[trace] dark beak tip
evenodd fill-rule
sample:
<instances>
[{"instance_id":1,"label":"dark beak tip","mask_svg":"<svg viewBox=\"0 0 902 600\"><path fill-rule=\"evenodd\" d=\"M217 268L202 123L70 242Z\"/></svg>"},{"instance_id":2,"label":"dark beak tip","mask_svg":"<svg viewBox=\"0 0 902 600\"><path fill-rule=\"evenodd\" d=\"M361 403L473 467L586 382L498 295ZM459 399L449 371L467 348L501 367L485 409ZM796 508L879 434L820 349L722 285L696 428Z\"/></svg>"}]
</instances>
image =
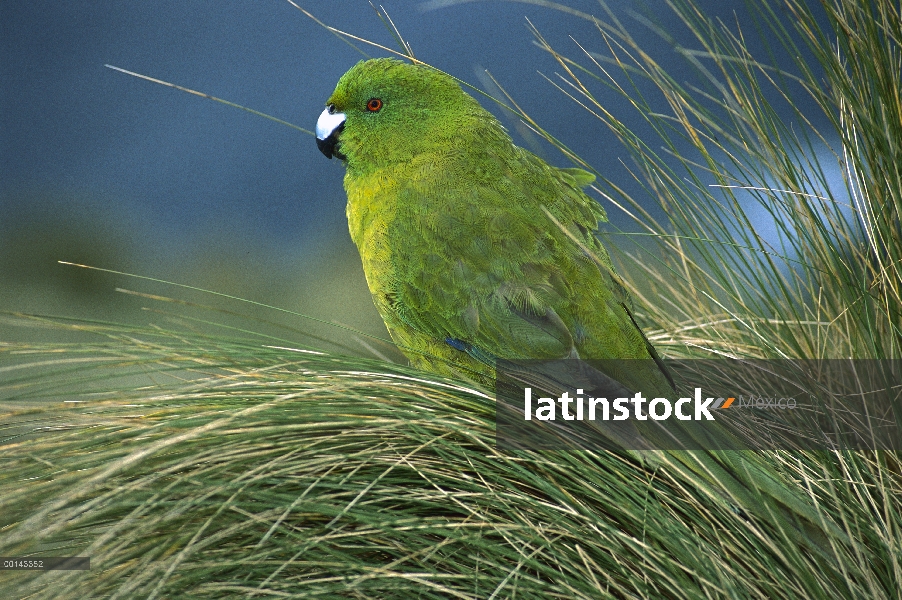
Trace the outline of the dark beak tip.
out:
<instances>
[{"instance_id":1,"label":"dark beak tip","mask_svg":"<svg viewBox=\"0 0 902 600\"><path fill-rule=\"evenodd\" d=\"M342 123L337 127L324 139L316 138L317 147L327 158L331 159L333 156L343 160L345 157L335 148L338 144L338 135L344 128L344 123Z\"/></svg>"},{"instance_id":2,"label":"dark beak tip","mask_svg":"<svg viewBox=\"0 0 902 600\"><path fill-rule=\"evenodd\" d=\"M331 136L324 140L317 138L316 143L318 148L328 159L332 159L334 154L334 149L336 142L335 138Z\"/></svg>"}]
</instances>

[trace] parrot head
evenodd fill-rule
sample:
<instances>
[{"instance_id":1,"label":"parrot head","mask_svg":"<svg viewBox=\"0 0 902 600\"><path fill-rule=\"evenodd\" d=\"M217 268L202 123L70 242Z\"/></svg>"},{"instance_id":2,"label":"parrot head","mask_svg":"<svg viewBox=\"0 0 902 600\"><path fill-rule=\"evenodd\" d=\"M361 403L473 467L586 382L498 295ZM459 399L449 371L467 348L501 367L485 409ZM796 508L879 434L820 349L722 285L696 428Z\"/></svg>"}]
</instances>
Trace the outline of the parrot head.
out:
<instances>
[{"instance_id":1,"label":"parrot head","mask_svg":"<svg viewBox=\"0 0 902 600\"><path fill-rule=\"evenodd\" d=\"M483 126L497 127L497 121L463 90L453 78L431 67L410 64L392 59L373 59L359 62L341 77L316 125L316 139L319 149L329 158L336 157L344 161L349 169L359 171L410 161L419 156L449 147L449 141L467 136L467 132L475 133Z\"/></svg>"}]
</instances>

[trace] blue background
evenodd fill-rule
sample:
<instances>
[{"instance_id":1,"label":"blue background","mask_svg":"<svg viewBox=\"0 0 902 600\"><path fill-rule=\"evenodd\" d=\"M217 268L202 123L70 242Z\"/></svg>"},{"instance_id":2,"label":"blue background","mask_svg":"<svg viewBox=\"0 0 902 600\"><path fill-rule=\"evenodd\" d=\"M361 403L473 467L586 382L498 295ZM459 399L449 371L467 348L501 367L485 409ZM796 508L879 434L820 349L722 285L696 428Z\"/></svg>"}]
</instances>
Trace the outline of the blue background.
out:
<instances>
[{"instance_id":1,"label":"blue background","mask_svg":"<svg viewBox=\"0 0 902 600\"><path fill-rule=\"evenodd\" d=\"M189 292L58 265L56 260L68 260L205 287L339 322L378 335L383 329L369 299L356 251L346 231L341 163L324 159L310 136L245 112L105 69L107 63L199 90L311 129L336 80L362 56L285 1L109 1L79 2L6 2L0 5L0 94L0 308L114 318L150 302L113 293L116 286L193 299ZM569 36L602 53L605 45L592 22L546 8L516 2L472 2L431 10L421 3L389 1L382 3L419 58L483 89L479 73L487 68L531 116L611 179L643 198L622 161L630 160L610 131L541 77L560 70L553 58L535 46L526 25L526 18L561 52L578 58L579 50ZM693 77L662 38L629 15L633 10L652 19L683 42L696 46L663 2L640 5L621 1L614 9L636 38L680 78ZM367 2L301 3L329 25L395 48L392 38ZM708 1L708 14L754 27L740 4ZM616 94L599 85L596 96L634 127L642 127ZM553 165L571 166L559 152L546 144L537 149ZM604 18L599 3L572 0L569 6ZM510 117L484 101L506 123L518 143L529 146ZM627 218L608 206L614 226L632 228ZM383 56L383 51L358 44L368 55Z\"/></svg>"}]
</instances>

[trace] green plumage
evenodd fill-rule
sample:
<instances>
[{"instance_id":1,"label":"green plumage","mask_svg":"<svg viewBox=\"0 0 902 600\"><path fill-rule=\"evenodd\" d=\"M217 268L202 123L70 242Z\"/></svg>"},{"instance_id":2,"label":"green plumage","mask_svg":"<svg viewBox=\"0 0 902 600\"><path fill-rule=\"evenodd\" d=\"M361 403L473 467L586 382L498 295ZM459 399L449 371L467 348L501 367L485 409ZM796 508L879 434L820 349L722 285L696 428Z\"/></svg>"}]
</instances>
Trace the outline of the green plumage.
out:
<instances>
[{"instance_id":1,"label":"green plumage","mask_svg":"<svg viewBox=\"0 0 902 600\"><path fill-rule=\"evenodd\" d=\"M351 236L358 247L373 299L392 336L414 365L431 371L491 381L495 359L567 358L602 359L647 359L625 372L606 373L629 389L674 399L673 390L652 349L630 314L630 297L613 271L609 255L594 235L598 222L606 220L604 210L581 190L595 178L581 169L558 169L514 144L500 123L447 75L430 68L387 59L360 62L342 77L329 101L329 112L344 114L343 126L335 134L336 153L346 161L347 214ZM645 457L692 475L710 490L760 517L779 519L780 526L800 534L821 526L816 512L750 452L670 452L641 453ZM792 526L759 502L762 494L778 502Z\"/></svg>"},{"instance_id":2,"label":"green plumage","mask_svg":"<svg viewBox=\"0 0 902 600\"><path fill-rule=\"evenodd\" d=\"M346 186L350 232L359 249L371 292L389 331L415 365L443 373L491 375L491 366L473 356L513 359L579 357L637 359L650 357L645 340L627 312L628 295L614 275L608 255L593 234L600 220L606 220L603 208L580 190L595 177L580 169L558 169L513 144L502 125L444 73L381 58L360 63L343 76L329 102L347 117L338 145L347 162ZM649 378L657 378L656 389L668 389L666 381L654 367L622 383L648 386ZM380 98L384 105L377 113L366 110L371 98ZM461 341L472 348L468 353L448 345L448 339ZM545 209L569 231L570 237L546 214Z\"/></svg>"}]
</instances>

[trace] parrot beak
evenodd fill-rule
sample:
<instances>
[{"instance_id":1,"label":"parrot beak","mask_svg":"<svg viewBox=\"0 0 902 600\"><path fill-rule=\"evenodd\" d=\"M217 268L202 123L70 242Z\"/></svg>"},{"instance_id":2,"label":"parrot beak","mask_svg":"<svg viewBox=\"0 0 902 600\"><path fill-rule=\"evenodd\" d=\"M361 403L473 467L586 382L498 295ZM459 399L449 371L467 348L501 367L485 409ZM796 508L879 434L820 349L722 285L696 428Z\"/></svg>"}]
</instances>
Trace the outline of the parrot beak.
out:
<instances>
[{"instance_id":1,"label":"parrot beak","mask_svg":"<svg viewBox=\"0 0 902 600\"><path fill-rule=\"evenodd\" d=\"M330 159L334 156L342 160L346 158L336 148L338 141L338 135L344 127L346 116L343 112L335 112L335 106L331 104L321 113L317 121L315 130L317 147L326 157Z\"/></svg>"}]
</instances>

